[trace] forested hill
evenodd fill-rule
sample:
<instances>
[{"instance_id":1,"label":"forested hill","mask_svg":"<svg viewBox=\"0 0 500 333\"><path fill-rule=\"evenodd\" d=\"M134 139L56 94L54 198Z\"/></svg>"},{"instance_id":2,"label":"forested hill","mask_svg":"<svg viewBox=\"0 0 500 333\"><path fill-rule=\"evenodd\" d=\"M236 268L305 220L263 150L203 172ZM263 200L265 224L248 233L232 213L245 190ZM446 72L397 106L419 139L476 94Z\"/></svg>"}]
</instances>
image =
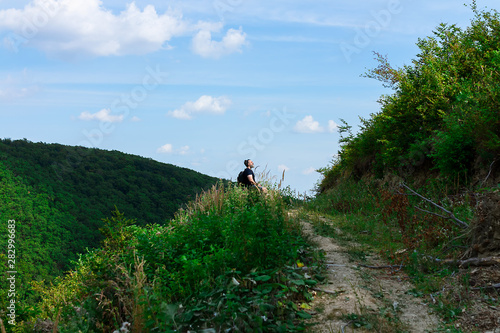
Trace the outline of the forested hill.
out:
<instances>
[{"instance_id":1,"label":"forested hill","mask_svg":"<svg viewBox=\"0 0 500 333\"><path fill-rule=\"evenodd\" d=\"M5 186L18 189L22 184L25 198L20 195L17 201L27 201L22 205L17 205L8 197L1 197L0 213L3 219L17 219L19 225L29 220L30 228L36 231L40 227L36 219L45 219L42 232L52 231L56 234L51 236L51 242L68 244L65 257L73 258L86 249L98 246L102 236L98 229L102 226L102 219L110 216L115 207L139 225L154 223L163 224L171 219L176 211L198 193L216 183L218 179L184 168L121 152L68 146L57 144L34 143L27 140L18 140L2 139L0 143L0 183L3 187L4 196L14 195L12 191L6 191ZM63 257L55 261L59 269L65 269L66 263Z\"/></svg>"},{"instance_id":2,"label":"forested hill","mask_svg":"<svg viewBox=\"0 0 500 333\"><path fill-rule=\"evenodd\" d=\"M365 73L366 77L382 81L385 86L394 89L393 93L380 97L381 111L363 120L358 133L354 133L346 122L339 128L341 149L332 165L322 170L325 176L320 185L320 191L325 192L347 178L362 179L368 177L382 178L395 174L408 181L412 178L430 178L431 171L434 177L446 178L457 183L481 184L487 178L493 183L498 171L498 158L500 154L500 36L500 14L497 10L485 11L479 10L473 0L471 7L475 15L468 28L460 28L454 25L441 24L431 37L419 39L417 45L420 52L410 65L399 68L392 67L387 57L377 53L378 67Z\"/></svg>"}]
</instances>

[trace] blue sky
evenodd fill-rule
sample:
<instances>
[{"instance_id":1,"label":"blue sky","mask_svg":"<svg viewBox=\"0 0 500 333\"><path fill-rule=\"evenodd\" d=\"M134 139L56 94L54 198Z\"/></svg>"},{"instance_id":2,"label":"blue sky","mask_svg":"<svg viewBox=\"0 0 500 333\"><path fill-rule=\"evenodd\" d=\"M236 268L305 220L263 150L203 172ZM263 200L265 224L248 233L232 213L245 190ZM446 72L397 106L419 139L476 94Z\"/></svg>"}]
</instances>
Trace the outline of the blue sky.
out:
<instances>
[{"instance_id":1,"label":"blue sky","mask_svg":"<svg viewBox=\"0 0 500 333\"><path fill-rule=\"evenodd\" d=\"M472 11L460 0L421 1L387 0L304 0L300 1L222 0L191 0L175 1L139 0L133 2L117 0L0 0L0 137L117 150L192 169L213 176L235 179L246 158L253 159L259 170L278 176L285 170L285 184L302 193L311 191L321 176L315 170L327 166L339 150L337 126L342 118L356 128L360 118L379 111L379 96L392 93L376 81L361 77L366 70L377 65L373 58L373 50L386 55L395 67L411 63L418 53L416 41L429 35L442 22L466 27L472 18ZM494 0L476 0L480 8L499 8Z\"/></svg>"}]
</instances>

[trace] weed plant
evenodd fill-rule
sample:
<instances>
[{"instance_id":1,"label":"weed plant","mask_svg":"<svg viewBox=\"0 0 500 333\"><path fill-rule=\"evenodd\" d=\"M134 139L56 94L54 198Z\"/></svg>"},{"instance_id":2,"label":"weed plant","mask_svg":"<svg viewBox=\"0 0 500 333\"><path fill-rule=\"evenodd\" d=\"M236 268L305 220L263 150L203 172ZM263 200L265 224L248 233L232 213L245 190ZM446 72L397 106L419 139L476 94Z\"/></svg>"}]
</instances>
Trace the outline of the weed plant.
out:
<instances>
[{"instance_id":1,"label":"weed plant","mask_svg":"<svg viewBox=\"0 0 500 333\"><path fill-rule=\"evenodd\" d=\"M442 317L444 322L450 324L457 320L470 305L472 300L468 279L470 275L466 272L460 272L460 281L455 278L459 272L457 267L442 264L442 259L459 259L468 247L467 230L456 225L450 220L439 217L430 213L443 214L420 198L396 186L378 181L364 181L344 180L304 205L304 210L328 216L328 219L314 219L313 224L317 232L346 243L353 241L361 246L362 252L352 249L351 258L362 264L366 246L380 254L395 265L402 265L402 269L408 274L415 286L414 295L425 297L429 303ZM444 207L463 221L470 222L474 214L473 207L474 199L465 192L455 192L455 186L450 186L448 182L435 179L417 189L419 193ZM445 288L449 289L453 283L452 291L444 293Z\"/></svg>"},{"instance_id":2,"label":"weed plant","mask_svg":"<svg viewBox=\"0 0 500 333\"><path fill-rule=\"evenodd\" d=\"M307 288L315 284L320 270L317 256L302 237L298 222L288 216L285 201L278 191L270 190L267 195L235 186L215 186L201 195L177 213L176 217L166 226L153 225L139 227L117 210L105 222L103 233L106 238L101 248L80 257L75 269L53 286L47 288L40 283L35 286L42 297L37 307L38 313L30 322L19 326L17 331L31 331L42 323L56 325L59 332L114 332L128 321L132 332L242 331L247 332L291 332L303 330L306 324L301 320L311 317L299 305L312 299Z\"/></svg>"}]
</instances>

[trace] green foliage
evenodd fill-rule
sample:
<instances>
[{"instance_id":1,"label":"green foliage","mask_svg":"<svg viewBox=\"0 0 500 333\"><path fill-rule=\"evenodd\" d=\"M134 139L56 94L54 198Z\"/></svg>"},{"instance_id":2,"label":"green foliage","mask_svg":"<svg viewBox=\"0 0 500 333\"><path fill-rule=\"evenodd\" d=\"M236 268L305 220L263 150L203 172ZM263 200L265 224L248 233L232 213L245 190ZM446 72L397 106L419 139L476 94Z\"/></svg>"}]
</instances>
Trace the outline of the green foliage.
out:
<instances>
[{"instance_id":1,"label":"green foliage","mask_svg":"<svg viewBox=\"0 0 500 333\"><path fill-rule=\"evenodd\" d=\"M48 243L40 241L41 244L61 243L66 247L62 251L50 251L50 247L41 251L60 257L57 263L59 271L68 269L69 260L73 260L87 248L97 247L102 239L98 229L104 225L102 221L115 207L139 223L163 223L174 216L175 211L202 190L215 183L217 179L190 170L119 152L41 143L33 143L26 140L13 141L6 139L0 141L0 160L3 170L12 176L0 176L0 181L4 180L0 191L4 191L1 208L5 218L22 220L26 217L30 219L29 226L39 231L32 237L26 237L26 242L33 242L51 229ZM26 190L13 193L8 189L14 186L25 186ZM53 270L50 263L41 259L40 263L32 263ZM64 231L58 230L62 225Z\"/></svg>"},{"instance_id":2,"label":"green foliage","mask_svg":"<svg viewBox=\"0 0 500 333\"><path fill-rule=\"evenodd\" d=\"M120 249L120 246L124 245L128 239L130 239L131 235L127 228L129 226L136 224L135 220L126 219L123 213L119 212L117 208L112 213L112 217L110 218L103 219L104 225L103 227L99 229L105 238L104 243L105 246L117 249Z\"/></svg>"},{"instance_id":3,"label":"green foliage","mask_svg":"<svg viewBox=\"0 0 500 333\"><path fill-rule=\"evenodd\" d=\"M7 276L6 271L17 271L16 278L16 313L17 319L21 320L33 314L35 310L32 306L37 296L30 284L34 281L52 281L58 275L68 268L68 259L77 259L70 236L71 230L76 221L70 214L60 211L51 205L49 196L44 193L37 193L35 189L24 184L19 176L17 177L0 162L0 218L2 229L0 236L0 246L3 250L0 255L2 276ZM7 223L10 219L15 221L15 236L13 246L14 255L13 262L14 267L9 267L7 257L7 242L8 238ZM7 295L9 290L7 279L0 279L0 308L6 309L8 300Z\"/></svg>"},{"instance_id":4,"label":"green foliage","mask_svg":"<svg viewBox=\"0 0 500 333\"><path fill-rule=\"evenodd\" d=\"M137 156L114 151L67 146L56 144L34 143L24 140L13 141L6 139L0 141L0 159L6 167L21 177L26 184L33 187L40 193L47 193L51 201L51 205L74 216L78 222L78 237L84 245L79 252L83 252L85 248L98 246L102 238L97 231L102 225L102 220L116 207L130 218L135 219L140 223L163 223L169 220L182 205L194 198L196 194L216 183L218 179L201 174L195 171Z\"/></svg>"},{"instance_id":5,"label":"green foliage","mask_svg":"<svg viewBox=\"0 0 500 333\"><path fill-rule=\"evenodd\" d=\"M177 209L203 189L215 183L217 179L189 170L127 154L53 144L33 143L26 140L14 141L7 139L0 141L0 220L4 230L0 235L0 246L7 250L7 221L16 220L16 269L19 273L16 277L16 320L21 321L36 314L39 309L32 306L39 297L39 289L33 289L33 284L40 285L53 283L55 277L70 269L72 261L78 260L78 255L98 246L103 239L99 227L107 239L121 245L128 235L125 231L127 226L137 221L163 223L172 217ZM4 279L0 283L0 306L5 310L7 302L8 281ZM123 215L115 215L110 219L104 219L114 207L126 213L130 220L124 220ZM7 254L5 249L0 256L2 260L2 273L11 270L7 266Z\"/></svg>"},{"instance_id":6,"label":"green foliage","mask_svg":"<svg viewBox=\"0 0 500 333\"><path fill-rule=\"evenodd\" d=\"M397 173L406 178L416 171L425 171L433 168L449 179L455 179L459 176L464 177L491 163L496 156L500 155L500 70L500 14L496 11L479 11L473 2L472 8L475 15L469 27L462 29L454 25L441 24L431 36L417 41L420 52L411 65L398 69L391 68L386 56L375 53L379 66L367 72L366 77L378 79L394 90L394 94L380 97L381 111L367 119L363 119L359 133L353 136L347 123L343 128L343 133L350 133L340 139L341 147L339 157L325 173L325 178L318 188L322 192L335 184L335 179L354 176L357 180L366 175L373 175L380 178L389 173Z\"/></svg>"},{"instance_id":7,"label":"green foliage","mask_svg":"<svg viewBox=\"0 0 500 333\"><path fill-rule=\"evenodd\" d=\"M94 250L81 257L75 270L60 280L51 288L37 287L44 300L36 306L42 312L38 317L55 319L60 310L59 332L74 332L80 330L87 332L113 331L126 322L131 322L133 332L170 332L213 328L217 331L232 329L247 331L289 332L304 329L301 319L310 316L297 305L312 300L307 288L317 283L313 277L321 270L314 255L301 235L298 223L287 215L283 198L274 190L266 195L236 187L214 187L178 212L168 226L153 224L142 227L136 225L117 210L106 220L102 229L106 237L102 248ZM307 271L298 267L297 262L308 267Z\"/></svg>"},{"instance_id":8,"label":"green foliage","mask_svg":"<svg viewBox=\"0 0 500 333\"><path fill-rule=\"evenodd\" d=\"M471 272L480 270L461 268L452 264L453 260L461 259L473 248L469 230L454 224L443 211L437 209L421 198L398 186L399 177L389 178L383 180L343 180L308 202L304 208L318 214L327 215L327 219L312 220L317 232L341 242L361 244L350 248L349 253L356 262L360 263L364 262L364 250L368 244L371 252L380 253L383 257L406 273L415 287L409 293L427 300L431 308L451 327L469 320L464 314L468 309L484 299L491 300L498 306L498 292L491 289L482 295L471 290L474 285ZM443 177L429 180L418 188L411 186L416 192L438 204L449 211L456 217L470 225L481 218L476 191L464 191L456 192ZM354 326L376 325L377 321L365 316L352 317L348 318ZM497 191L497 187L482 191Z\"/></svg>"},{"instance_id":9,"label":"green foliage","mask_svg":"<svg viewBox=\"0 0 500 333\"><path fill-rule=\"evenodd\" d=\"M396 184L392 185L381 181L358 181L350 180L339 183L334 187L316 197L305 205L306 209L329 215L346 217L339 220L336 225L346 232L344 237L349 238L352 234L366 243L382 249L390 255L403 247L407 251L415 250L433 255L446 251L450 255L467 244L465 237L460 237L463 232L463 228L446 219L437 216L446 214L436 208L431 204L416 196L408 195L404 188ZM463 221L471 221L474 214L472 207L474 199L465 194L450 192L445 181L434 180L420 188L419 192L453 213L455 217ZM320 221L314 225L318 231L331 236L340 236L332 225L325 225Z\"/></svg>"},{"instance_id":10,"label":"green foliage","mask_svg":"<svg viewBox=\"0 0 500 333\"><path fill-rule=\"evenodd\" d=\"M465 174L471 170L475 155L475 141L473 132L461 124L461 120L451 116L444 121L447 123L447 132L441 131L437 132L433 142L434 149L430 156L434 158L436 166L442 173L443 175L452 177L456 175Z\"/></svg>"}]
</instances>

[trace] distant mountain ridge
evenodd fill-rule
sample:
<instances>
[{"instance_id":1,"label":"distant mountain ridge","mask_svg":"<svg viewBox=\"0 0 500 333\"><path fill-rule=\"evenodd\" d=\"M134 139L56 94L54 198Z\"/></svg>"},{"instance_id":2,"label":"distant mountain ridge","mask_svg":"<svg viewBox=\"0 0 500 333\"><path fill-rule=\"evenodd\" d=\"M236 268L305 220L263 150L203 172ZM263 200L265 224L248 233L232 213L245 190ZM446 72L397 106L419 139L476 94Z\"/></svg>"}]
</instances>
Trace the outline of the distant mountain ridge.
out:
<instances>
[{"instance_id":1,"label":"distant mountain ridge","mask_svg":"<svg viewBox=\"0 0 500 333\"><path fill-rule=\"evenodd\" d=\"M59 260L74 259L87 248L97 247L102 239L99 229L102 225L102 219L110 216L115 207L139 225L154 223L163 224L168 222L182 205L195 198L196 194L216 183L218 179L184 168L121 152L56 144L36 143L25 140L1 139L0 144L0 163L5 175L10 175L3 186L17 187L20 183L27 189L22 193L43 197L43 203L38 202L35 206L48 206L43 208L35 207L36 214L48 214L53 211L60 213L58 218L43 216L49 223L43 228L50 228L51 222L55 226L58 222L50 219L65 219L64 226L67 232L61 233L60 237L71 238L60 241L68 246L64 255L58 254ZM16 207L7 205L8 198L1 198L0 213L3 219L22 219L23 214L19 211L34 205L28 195L28 203ZM68 263L56 262L59 269L66 269ZM0 187L3 182L0 175ZM31 225L36 231L37 225Z\"/></svg>"}]
</instances>

